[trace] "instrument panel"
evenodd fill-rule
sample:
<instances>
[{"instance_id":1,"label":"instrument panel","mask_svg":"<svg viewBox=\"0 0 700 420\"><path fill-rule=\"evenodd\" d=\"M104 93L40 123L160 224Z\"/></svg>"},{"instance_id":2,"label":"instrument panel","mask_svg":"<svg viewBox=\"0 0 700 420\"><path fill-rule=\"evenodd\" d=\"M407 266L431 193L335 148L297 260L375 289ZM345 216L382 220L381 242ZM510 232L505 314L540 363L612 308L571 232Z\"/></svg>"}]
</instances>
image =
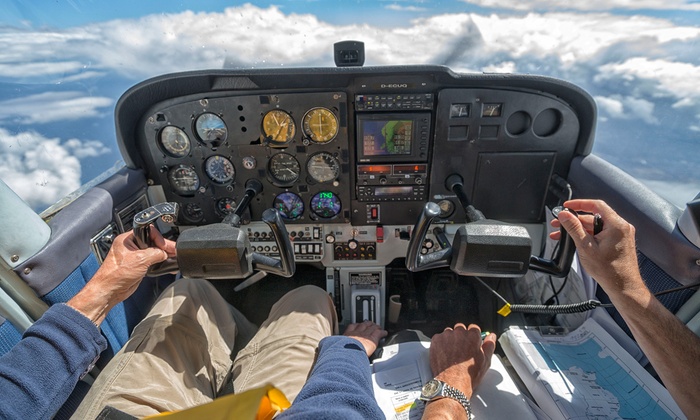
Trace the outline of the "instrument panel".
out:
<instances>
[{"instance_id":1,"label":"instrument panel","mask_svg":"<svg viewBox=\"0 0 700 420\"><path fill-rule=\"evenodd\" d=\"M241 188L247 179L256 178L263 183L263 191L250 206L253 216L270 207L276 208L289 223L306 223L320 221L332 223L349 221L350 195L346 185L350 184L347 97L344 92L313 93L239 95L228 97L191 99L161 108L146 120L142 134L147 140L140 144L141 152L157 170L153 179L162 186L167 199L181 204L180 225L198 225L218 222L236 207L242 195Z\"/></svg>"},{"instance_id":2,"label":"instrument panel","mask_svg":"<svg viewBox=\"0 0 700 420\"><path fill-rule=\"evenodd\" d=\"M263 191L254 198L243 222L258 221L265 208L277 208L288 225L365 227L412 226L426 201L439 203L441 224L464 223L465 213L454 194L445 187L445 178L454 173L461 175L469 200L489 218L519 223L542 223L545 205L557 201L550 191L553 175L566 177L571 158L591 152L596 109L591 98L581 89L559 80L530 76L458 75L443 67L370 68L257 70L197 72L163 76L135 86L121 98L117 108L117 138L128 165L144 169L151 184L162 187L166 200L181 203L179 225L200 225L219 222L236 207L242 196L246 180L255 178L263 182Z\"/></svg>"}]
</instances>

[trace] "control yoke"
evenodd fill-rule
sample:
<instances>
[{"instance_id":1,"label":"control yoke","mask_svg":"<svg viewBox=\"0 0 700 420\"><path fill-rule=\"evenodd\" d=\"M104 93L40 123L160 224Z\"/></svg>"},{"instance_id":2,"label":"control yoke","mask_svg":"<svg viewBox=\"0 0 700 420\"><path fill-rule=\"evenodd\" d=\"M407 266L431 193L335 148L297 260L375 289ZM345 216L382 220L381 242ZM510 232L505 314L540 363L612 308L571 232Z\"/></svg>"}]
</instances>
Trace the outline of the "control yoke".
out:
<instances>
[{"instance_id":1,"label":"control yoke","mask_svg":"<svg viewBox=\"0 0 700 420\"><path fill-rule=\"evenodd\" d=\"M560 230L561 238L556 254L551 260L531 255L531 241L528 231L523 227L485 218L483 214L471 204L464 190L462 177L454 173L446 179L446 187L455 194L464 208L468 219L467 223L459 228L451 245L441 227L434 227L433 232L443 249L422 256L420 252L431 223L440 213L440 207L434 202L427 202L413 230L407 251L406 264L408 271L421 271L435 268L448 267L458 275L509 278L516 278L525 275L531 269L559 277L565 277L569 271L575 251L574 242L562 226ZM557 206L552 212L555 217L562 211L574 211Z\"/></svg>"},{"instance_id":2,"label":"control yoke","mask_svg":"<svg viewBox=\"0 0 700 420\"><path fill-rule=\"evenodd\" d=\"M262 185L257 179L249 179L246 183L246 190L243 198L233 212L226 216L222 222L188 229L181 232L176 243L177 257L152 266L148 272L149 277L179 270L184 277L214 279L236 279L249 278L256 270L291 278L295 271L294 252L285 225L279 213L273 209L268 209L263 212L262 219L270 228L279 252L279 259L252 252L250 243L246 233L240 229L241 216L254 197L262 191ZM165 202L155 205L137 214L134 218L134 236L139 247L143 249L152 245L149 226L159 218L166 222L171 223L177 219L178 204Z\"/></svg>"}]
</instances>

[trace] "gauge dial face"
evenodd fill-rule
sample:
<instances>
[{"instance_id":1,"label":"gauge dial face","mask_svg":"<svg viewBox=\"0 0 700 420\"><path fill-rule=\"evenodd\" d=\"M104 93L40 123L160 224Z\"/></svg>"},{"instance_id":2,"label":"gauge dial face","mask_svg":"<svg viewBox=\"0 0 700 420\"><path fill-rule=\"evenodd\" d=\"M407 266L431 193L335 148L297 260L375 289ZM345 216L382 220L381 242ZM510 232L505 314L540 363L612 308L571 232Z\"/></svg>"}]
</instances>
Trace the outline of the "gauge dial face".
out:
<instances>
[{"instance_id":1,"label":"gauge dial face","mask_svg":"<svg viewBox=\"0 0 700 420\"><path fill-rule=\"evenodd\" d=\"M199 204L195 203L187 203L184 207L184 214L186 218L190 220L195 222L201 220L203 217L203 211Z\"/></svg>"},{"instance_id":2,"label":"gauge dial face","mask_svg":"<svg viewBox=\"0 0 700 420\"><path fill-rule=\"evenodd\" d=\"M273 206L281 215L283 217L289 220L298 219L303 215L304 209L304 204L300 196L291 192L284 192L275 197L273 202Z\"/></svg>"},{"instance_id":3,"label":"gauge dial face","mask_svg":"<svg viewBox=\"0 0 700 420\"><path fill-rule=\"evenodd\" d=\"M310 210L316 215L322 218L332 218L338 215L341 210L341 202L337 195L329 191L322 191L313 196L310 203Z\"/></svg>"},{"instance_id":4,"label":"gauge dial face","mask_svg":"<svg viewBox=\"0 0 700 420\"><path fill-rule=\"evenodd\" d=\"M288 143L293 139L296 132L296 129L294 121L290 114L282 110L271 110L263 116L262 127L263 135L271 145L279 145Z\"/></svg>"},{"instance_id":5,"label":"gauge dial face","mask_svg":"<svg viewBox=\"0 0 700 420\"><path fill-rule=\"evenodd\" d=\"M502 110L503 104L499 103L484 103L482 110L482 117L500 117L502 114Z\"/></svg>"},{"instance_id":6,"label":"gauge dial face","mask_svg":"<svg viewBox=\"0 0 700 420\"><path fill-rule=\"evenodd\" d=\"M336 179L340 173L340 165L337 159L331 154L327 152L321 152L311 156L307 162L306 167L307 167L307 171L313 180L320 183L332 181Z\"/></svg>"},{"instance_id":7,"label":"gauge dial face","mask_svg":"<svg viewBox=\"0 0 700 420\"><path fill-rule=\"evenodd\" d=\"M221 184L226 184L233 180L235 176L235 170L231 160L219 155L215 155L208 158L205 162L205 173L215 182Z\"/></svg>"},{"instance_id":8,"label":"gauge dial face","mask_svg":"<svg viewBox=\"0 0 700 420\"><path fill-rule=\"evenodd\" d=\"M316 143L327 143L334 139L338 133L338 119L332 111L326 108L318 107L308 111L303 118L302 126L304 135Z\"/></svg>"},{"instance_id":9,"label":"gauge dial face","mask_svg":"<svg viewBox=\"0 0 700 420\"><path fill-rule=\"evenodd\" d=\"M216 209L222 216L226 216L234 211L236 207L236 203L234 199L230 197L226 197L219 199L216 203Z\"/></svg>"},{"instance_id":10,"label":"gauge dial face","mask_svg":"<svg viewBox=\"0 0 700 420\"><path fill-rule=\"evenodd\" d=\"M193 196L199 187L200 181L195 169L191 166L185 165L179 165L170 169L168 175L168 179L174 192L183 196Z\"/></svg>"},{"instance_id":11,"label":"gauge dial face","mask_svg":"<svg viewBox=\"0 0 700 420\"><path fill-rule=\"evenodd\" d=\"M300 165L297 159L292 155L285 153L277 153L271 157L268 163L268 172L274 184L281 185L289 185L297 181L300 175Z\"/></svg>"},{"instance_id":12,"label":"gauge dial face","mask_svg":"<svg viewBox=\"0 0 700 420\"><path fill-rule=\"evenodd\" d=\"M183 130L174 126L165 126L160 133L159 140L162 148L166 154L172 157L179 158L186 156L190 151L191 146L189 138Z\"/></svg>"},{"instance_id":13,"label":"gauge dial face","mask_svg":"<svg viewBox=\"0 0 700 420\"><path fill-rule=\"evenodd\" d=\"M225 141L227 137L227 128L223 120L218 115L211 113L205 113L196 118L195 127L197 135L204 143L221 143Z\"/></svg>"}]
</instances>

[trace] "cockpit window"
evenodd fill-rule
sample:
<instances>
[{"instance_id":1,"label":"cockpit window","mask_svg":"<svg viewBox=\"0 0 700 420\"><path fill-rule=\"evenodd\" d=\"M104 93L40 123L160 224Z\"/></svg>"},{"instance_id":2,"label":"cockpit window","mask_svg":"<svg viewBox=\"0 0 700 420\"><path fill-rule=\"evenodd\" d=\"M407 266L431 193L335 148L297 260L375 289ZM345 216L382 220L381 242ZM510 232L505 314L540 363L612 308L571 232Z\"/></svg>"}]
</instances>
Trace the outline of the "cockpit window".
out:
<instances>
[{"instance_id":1,"label":"cockpit window","mask_svg":"<svg viewBox=\"0 0 700 420\"><path fill-rule=\"evenodd\" d=\"M457 72L525 73L552 76L578 84L596 99L599 115L594 153L626 171L681 208L700 191L700 59L697 53L700 42L700 2L689 0L597 0L579 3L557 0L427 0L330 2L260 1L226 7L215 1L146 1L98 2L79 0L44 2L13 0L0 6L0 159L0 178L39 212L122 161L116 142L113 117L116 101L130 87L144 79L166 73L200 69L334 66L332 43L343 40L361 40L366 46L365 65L442 64Z\"/></svg>"}]
</instances>

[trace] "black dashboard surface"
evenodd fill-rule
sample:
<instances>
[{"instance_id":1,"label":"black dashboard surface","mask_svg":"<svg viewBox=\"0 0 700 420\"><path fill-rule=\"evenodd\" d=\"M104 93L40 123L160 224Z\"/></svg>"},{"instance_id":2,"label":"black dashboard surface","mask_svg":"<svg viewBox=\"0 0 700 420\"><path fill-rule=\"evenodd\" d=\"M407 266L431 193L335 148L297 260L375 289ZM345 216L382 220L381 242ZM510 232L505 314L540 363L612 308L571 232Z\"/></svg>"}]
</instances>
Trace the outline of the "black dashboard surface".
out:
<instances>
[{"instance_id":1,"label":"black dashboard surface","mask_svg":"<svg viewBox=\"0 0 700 420\"><path fill-rule=\"evenodd\" d=\"M255 178L263 182L263 191L252 201L247 217L256 222L266 208L274 207L282 212L287 224L349 224L353 226L413 225L426 200L440 204L442 223L463 223L465 215L454 194L445 187L445 178L459 173L471 202L489 218L520 223L537 223L543 221L545 205L557 200L548 190L553 174L566 178L572 158L590 153L594 137L596 109L592 98L580 88L556 79L519 75L457 74L444 67L404 66L373 68L316 68L312 69L201 71L160 76L135 86L122 96L115 111L119 145L128 167L143 169L151 185L162 185L166 200L181 203L179 225L201 225L220 221L242 197L246 180Z\"/></svg>"}]
</instances>

